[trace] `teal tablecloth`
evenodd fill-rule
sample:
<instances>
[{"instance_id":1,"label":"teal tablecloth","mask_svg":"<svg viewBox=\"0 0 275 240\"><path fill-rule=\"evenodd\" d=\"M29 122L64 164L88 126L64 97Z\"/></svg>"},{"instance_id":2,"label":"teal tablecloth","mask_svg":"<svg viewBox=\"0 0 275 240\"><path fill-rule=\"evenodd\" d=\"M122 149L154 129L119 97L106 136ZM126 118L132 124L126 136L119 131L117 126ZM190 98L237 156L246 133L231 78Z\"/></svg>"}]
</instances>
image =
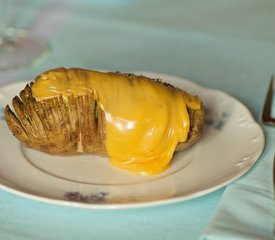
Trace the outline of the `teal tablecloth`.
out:
<instances>
[{"instance_id":1,"label":"teal tablecloth","mask_svg":"<svg viewBox=\"0 0 275 240\"><path fill-rule=\"evenodd\" d=\"M219 89L242 101L250 110L255 118L259 116L270 77L275 71L275 31L274 22L275 2L271 0L211 0L207 1L173 0L132 0L40 1L26 1L25 6L14 25L45 37L49 40L51 51L47 58L33 66L0 73L0 86L13 82L30 79L47 69L59 66L126 71L145 71L165 73L186 78L207 87ZM150 208L109 211L110 210L92 210L58 206L23 198L0 189L0 239L6 240L13 239L21 240L26 239L128 239L188 239L251 239L246 235L239 235L236 227L215 230L218 224L214 220L222 221L219 211L226 205L228 192L243 181L248 182L253 172L271 171L270 167L274 150L274 131L270 128L265 128L267 136L267 145L264 153L254 167L252 172L226 187L204 196L188 201ZM262 229L259 236L265 239L272 239L272 217L264 221L266 227L262 227L261 222L253 221L254 229ZM239 218L238 226L252 226L245 222L247 217ZM237 200L231 204L246 204L245 199L235 196ZM267 181L271 187L271 173L266 175ZM266 211L272 211L272 207L265 206ZM262 166L267 166L263 171ZM228 209L235 207L231 205Z\"/></svg>"}]
</instances>

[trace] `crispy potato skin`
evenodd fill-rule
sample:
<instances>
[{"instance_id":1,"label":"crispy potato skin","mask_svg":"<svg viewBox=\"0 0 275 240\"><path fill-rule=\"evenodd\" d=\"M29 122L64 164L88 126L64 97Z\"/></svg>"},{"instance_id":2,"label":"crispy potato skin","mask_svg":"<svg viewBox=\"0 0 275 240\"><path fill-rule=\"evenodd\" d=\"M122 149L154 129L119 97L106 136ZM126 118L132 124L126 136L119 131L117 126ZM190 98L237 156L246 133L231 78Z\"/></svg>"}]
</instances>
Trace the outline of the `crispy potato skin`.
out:
<instances>
[{"instance_id":1,"label":"crispy potato skin","mask_svg":"<svg viewBox=\"0 0 275 240\"><path fill-rule=\"evenodd\" d=\"M108 156L105 144L106 129L105 114L103 110L98 105L92 93L84 96L79 96L75 98L71 96L68 97L68 102L64 102L62 96L46 99L42 101L36 101L32 94L31 87L32 83L26 85L25 89L20 92L19 97L15 96L12 101L14 113L7 104L5 111L5 117L8 127L16 138L27 147L42 151L50 154L59 155L68 155L80 153L92 153L103 156ZM190 126L187 141L178 143L175 151L182 151L186 149L196 142L200 136L202 131L204 120L204 109L202 104L200 109L196 110L187 106L190 120ZM171 84L163 83L168 88L174 87ZM130 79L133 74L126 74ZM122 74L120 73L111 73L114 74Z\"/></svg>"},{"instance_id":2,"label":"crispy potato skin","mask_svg":"<svg viewBox=\"0 0 275 240\"><path fill-rule=\"evenodd\" d=\"M20 93L21 100L18 96L14 97L12 103L15 113L11 111L10 107L7 104L5 111L5 118L9 128L15 137L21 142L28 147L48 153L53 154L74 154L80 152L91 153L95 153L99 155L108 155L104 144L105 136L105 121L104 112L99 108L97 108L96 102L92 94L75 98L71 97L68 98L68 104L64 103L62 96L44 100L40 102L35 100L32 95L31 86L27 85ZM82 143L79 148L80 142Z\"/></svg>"},{"instance_id":3,"label":"crispy potato skin","mask_svg":"<svg viewBox=\"0 0 275 240\"><path fill-rule=\"evenodd\" d=\"M185 150L198 140L201 135L203 126L204 124L204 107L205 106L201 105L201 109L197 110L187 107L188 112L190 120L190 128L188 133L188 137L186 141L178 143L178 144L175 150L176 152Z\"/></svg>"}]
</instances>

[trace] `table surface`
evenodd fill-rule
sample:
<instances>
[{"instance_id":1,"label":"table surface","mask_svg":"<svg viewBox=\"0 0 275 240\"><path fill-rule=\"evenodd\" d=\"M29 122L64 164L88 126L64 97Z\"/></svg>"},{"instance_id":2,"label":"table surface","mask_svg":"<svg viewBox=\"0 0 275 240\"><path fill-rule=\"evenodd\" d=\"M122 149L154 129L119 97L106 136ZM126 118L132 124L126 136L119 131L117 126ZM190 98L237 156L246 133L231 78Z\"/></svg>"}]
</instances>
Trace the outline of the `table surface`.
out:
<instances>
[{"instance_id":1,"label":"table surface","mask_svg":"<svg viewBox=\"0 0 275 240\"><path fill-rule=\"evenodd\" d=\"M275 41L274 20L275 2L270 0L221 0L197 1L181 0L134 0L50 1L38 0L36 1L26 1L13 27L23 28L48 40L50 51L46 58L32 66L8 71L0 72L0 86L19 81L32 79L45 70L59 66L109 70L126 72L141 71L158 72L183 77L203 86L221 90L231 95L246 105L256 120L259 116L270 77L275 71ZM21 197L0 189L0 239L151 239L198 239L212 218L226 190L225 187L211 193L188 201L147 208L116 210L117 211L84 209L49 204Z\"/></svg>"}]
</instances>

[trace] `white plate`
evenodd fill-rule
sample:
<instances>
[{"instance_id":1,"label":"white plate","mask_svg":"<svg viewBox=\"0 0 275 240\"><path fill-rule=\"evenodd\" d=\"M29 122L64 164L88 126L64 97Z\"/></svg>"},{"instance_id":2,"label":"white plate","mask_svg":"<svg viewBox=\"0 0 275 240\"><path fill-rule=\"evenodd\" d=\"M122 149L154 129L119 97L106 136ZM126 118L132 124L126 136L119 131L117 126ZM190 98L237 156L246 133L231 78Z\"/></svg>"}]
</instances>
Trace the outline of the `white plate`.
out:
<instances>
[{"instance_id":1,"label":"white plate","mask_svg":"<svg viewBox=\"0 0 275 240\"><path fill-rule=\"evenodd\" d=\"M91 155L86 155L67 157L55 157L23 147L11 134L4 120L4 106L26 85L25 81L0 88L0 119L0 187L15 194L50 203L89 208L97 208L104 209L142 207L187 200L206 194L224 186L246 173L253 165L259 157L264 147L264 138L263 131L255 121L245 106L230 96L222 92L201 87L189 81L177 77L153 73L143 73L148 76L162 79L191 93L200 95L204 103L206 111L206 120L202 136L198 142L186 151L175 154L171 168L158 175L149 177L137 176L111 166L106 158L101 158Z\"/></svg>"}]
</instances>

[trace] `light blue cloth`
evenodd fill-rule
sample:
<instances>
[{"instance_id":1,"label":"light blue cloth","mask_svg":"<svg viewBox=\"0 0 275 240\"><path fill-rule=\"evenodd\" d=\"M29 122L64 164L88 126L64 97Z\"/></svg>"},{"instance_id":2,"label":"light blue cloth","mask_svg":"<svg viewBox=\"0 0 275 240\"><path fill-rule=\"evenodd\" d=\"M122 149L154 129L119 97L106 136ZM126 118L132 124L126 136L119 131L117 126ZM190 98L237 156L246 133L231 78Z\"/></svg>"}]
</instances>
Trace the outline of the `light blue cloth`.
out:
<instances>
[{"instance_id":1,"label":"light blue cloth","mask_svg":"<svg viewBox=\"0 0 275 240\"><path fill-rule=\"evenodd\" d=\"M275 2L271 0L200 0L196 1L184 0L130 0L52 1L41 0L28 2L23 21L17 21L18 26L25 27L34 33L48 37L51 47L51 53L48 58L31 67L0 73L0 86L16 81L32 79L38 74L50 68L61 66L69 67L73 66L124 71L147 71L164 73L184 77L209 88L217 88L230 94L243 102L251 111L255 118L259 116L270 77L275 71L274 57L275 53L275 39L274 22ZM272 221L269 212L272 208L271 175L270 170L274 145L274 129L265 127L267 147L254 168L242 178L229 186L199 198L184 202L150 208L113 211L99 211L57 206L26 199L0 189L0 239L10 240L39 239L105 239L159 239L188 239L249 239L253 232L254 239L261 236L271 239ZM256 198L247 199L247 191ZM253 225L253 231L249 231L245 228Z\"/></svg>"},{"instance_id":2,"label":"light blue cloth","mask_svg":"<svg viewBox=\"0 0 275 240\"><path fill-rule=\"evenodd\" d=\"M273 180L273 163L275 151L275 128L265 127L266 139L266 148L260 160L252 170L244 177L228 186L222 198L215 214L209 225L205 229L203 234L200 240L214 240L225 239L232 240L236 239L241 240L259 239L264 240L275 239L273 232L275 225L274 219L275 215L275 206Z\"/></svg>"}]
</instances>

